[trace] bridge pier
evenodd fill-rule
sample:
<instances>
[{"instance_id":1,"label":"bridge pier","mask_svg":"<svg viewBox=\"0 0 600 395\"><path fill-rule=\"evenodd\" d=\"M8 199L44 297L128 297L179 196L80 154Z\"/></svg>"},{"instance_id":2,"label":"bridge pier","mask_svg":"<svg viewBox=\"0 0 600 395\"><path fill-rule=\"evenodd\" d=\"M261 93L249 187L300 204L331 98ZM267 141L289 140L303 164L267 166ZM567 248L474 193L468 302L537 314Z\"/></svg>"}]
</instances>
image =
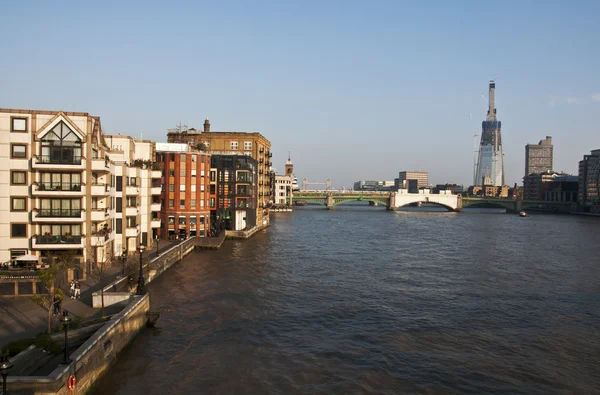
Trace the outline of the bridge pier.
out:
<instances>
[{"instance_id":1,"label":"bridge pier","mask_svg":"<svg viewBox=\"0 0 600 395\"><path fill-rule=\"evenodd\" d=\"M334 199L332 195L330 193L327 197L326 204L326 209L329 210L333 210L334 208Z\"/></svg>"}]
</instances>

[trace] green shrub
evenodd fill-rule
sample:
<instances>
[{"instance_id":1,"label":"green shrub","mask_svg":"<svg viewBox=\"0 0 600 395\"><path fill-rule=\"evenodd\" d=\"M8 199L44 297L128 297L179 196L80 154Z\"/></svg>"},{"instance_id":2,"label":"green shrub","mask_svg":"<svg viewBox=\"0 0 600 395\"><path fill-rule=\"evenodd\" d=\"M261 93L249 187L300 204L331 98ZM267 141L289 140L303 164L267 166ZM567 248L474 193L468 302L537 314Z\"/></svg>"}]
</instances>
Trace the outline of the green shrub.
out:
<instances>
[{"instance_id":1,"label":"green shrub","mask_svg":"<svg viewBox=\"0 0 600 395\"><path fill-rule=\"evenodd\" d=\"M63 348L51 338L51 336L47 334L41 334L35 338L31 338L14 341L7 343L2 349L2 354L8 356L12 358L21 352L25 350L30 346L33 345L37 348L42 349L54 355L60 354L63 350Z\"/></svg>"}]
</instances>

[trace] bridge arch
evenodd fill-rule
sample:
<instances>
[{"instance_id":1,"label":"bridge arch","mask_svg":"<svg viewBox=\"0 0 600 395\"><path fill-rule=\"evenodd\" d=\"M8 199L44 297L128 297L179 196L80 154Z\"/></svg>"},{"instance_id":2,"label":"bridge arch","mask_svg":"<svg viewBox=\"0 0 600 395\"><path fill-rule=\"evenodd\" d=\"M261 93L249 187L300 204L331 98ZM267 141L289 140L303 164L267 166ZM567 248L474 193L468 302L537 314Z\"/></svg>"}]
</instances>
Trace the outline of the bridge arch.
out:
<instances>
[{"instance_id":1,"label":"bridge arch","mask_svg":"<svg viewBox=\"0 0 600 395\"><path fill-rule=\"evenodd\" d=\"M449 211L456 211L454 208L443 203L433 201L429 201L425 202L420 200L415 200L417 201L407 203L397 207L398 209L409 206L416 203L421 203L432 204L445 208Z\"/></svg>"},{"instance_id":2,"label":"bridge arch","mask_svg":"<svg viewBox=\"0 0 600 395\"><path fill-rule=\"evenodd\" d=\"M515 211L514 203L508 204L499 201L489 200L482 201L464 202L464 199L462 209L471 208L500 208L505 209L509 212Z\"/></svg>"},{"instance_id":3,"label":"bridge arch","mask_svg":"<svg viewBox=\"0 0 600 395\"><path fill-rule=\"evenodd\" d=\"M375 202L387 207L388 203L388 198L383 198L363 197L350 197L346 198L334 198L334 202L333 206L335 206L339 205L343 203L354 201Z\"/></svg>"}]
</instances>

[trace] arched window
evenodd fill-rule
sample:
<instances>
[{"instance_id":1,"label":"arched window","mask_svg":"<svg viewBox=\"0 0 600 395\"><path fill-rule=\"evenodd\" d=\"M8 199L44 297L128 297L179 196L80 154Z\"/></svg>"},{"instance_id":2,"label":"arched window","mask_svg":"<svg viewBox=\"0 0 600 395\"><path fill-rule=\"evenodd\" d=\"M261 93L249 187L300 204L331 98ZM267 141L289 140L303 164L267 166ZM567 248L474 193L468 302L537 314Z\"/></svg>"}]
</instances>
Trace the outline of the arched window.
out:
<instances>
[{"instance_id":1,"label":"arched window","mask_svg":"<svg viewBox=\"0 0 600 395\"><path fill-rule=\"evenodd\" d=\"M41 163L64 164L81 164L81 160L82 144L79 138L65 123L61 121L49 132L42 138L41 145Z\"/></svg>"}]
</instances>

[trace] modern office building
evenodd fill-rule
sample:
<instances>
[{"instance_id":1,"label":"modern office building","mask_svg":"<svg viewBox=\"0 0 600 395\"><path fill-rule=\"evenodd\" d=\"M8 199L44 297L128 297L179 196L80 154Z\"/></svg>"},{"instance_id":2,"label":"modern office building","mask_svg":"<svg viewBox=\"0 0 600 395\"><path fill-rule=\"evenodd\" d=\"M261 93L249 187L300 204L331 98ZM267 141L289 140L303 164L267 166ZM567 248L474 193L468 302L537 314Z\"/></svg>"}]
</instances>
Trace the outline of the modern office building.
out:
<instances>
[{"instance_id":1,"label":"modern office building","mask_svg":"<svg viewBox=\"0 0 600 395\"><path fill-rule=\"evenodd\" d=\"M371 181L366 180L354 182L353 187L353 191L392 191L395 187L395 181Z\"/></svg>"},{"instance_id":2,"label":"modern office building","mask_svg":"<svg viewBox=\"0 0 600 395\"><path fill-rule=\"evenodd\" d=\"M249 156L257 161L257 180L258 202L256 222L260 225L268 225L269 219L267 207L271 198L271 188L270 171L272 154L270 141L257 132L228 132L210 131L210 121L205 119L203 131L184 128L168 130L168 143L186 143L195 147L199 146L208 153L215 155L221 155L240 154Z\"/></svg>"},{"instance_id":3,"label":"modern office building","mask_svg":"<svg viewBox=\"0 0 600 395\"><path fill-rule=\"evenodd\" d=\"M453 194L461 194L465 192L464 186L463 185L451 184L438 184L433 188L432 192L435 193L439 193L439 191L449 190Z\"/></svg>"},{"instance_id":4,"label":"modern office building","mask_svg":"<svg viewBox=\"0 0 600 395\"><path fill-rule=\"evenodd\" d=\"M546 193L552 190L553 183L557 180L569 180L570 175L551 171L547 171L542 173L535 173L528 175L523 178L523 199L526 200L542 201L546 199Z\"/></svg>"},{"instance_id":5,"label":"modern office building","mask_svg":"<svg viewBox=\"0 0 600 395\"><path fill-rule=\"evenodd\" d=\"M579 182L578 176L568 175L559 175L550 183L545 191L543 200L550 202L568 202L577 203L578 186Z\"/></svg>"},{"instance_id":6,"label":"modern office building","mask_svg":"<svg viewBox=\"0 0 600 395\"><path fill-rule=\"evenodd\" d=\"M495 104L495 82L490 80L489 87L489 105L486 120L482 122L482 131L478 159L475 176L474 185L478 185L487 184L486 179L490 180L489 184L495 186L504 186L504 177L503 154L501 134L501 122L497 120Z\"/></svg>"},{"instance_id":7,"label":"modern office building","mask_svg":"<svg viewBox=\"0 0 600 395\"><path fill-rule=\"evenodd\" d=\"M14 262L18 256L29 254L39 257L38 265L51 264L54 258L66 251L79 266L72 275L84 278L91 262L108 260L122 253L123 247L134 250L141 244L148 244L147 235L151 228L152 209L139 209L152 193L151 180L159 174L134 166L134 158L149 158L153 143L136 141L125 137L112 138L103 135L99 117L80 112L47 111L0 109L0 221L0 262ZM128 198L135 204L135 214L131 213L132 232L118 229L117 210L124 210L120 204ZM121 211L119 217L121 222L130 218Z\"/></svg>"},{"instance_id":8,"label":"modern office building","mask_svg":"<svg viewBox=\"0 0 600 395\"><path fill-rule=\"evenodd\" d=\"M578 176L579 180L579 186L578 200L579 210L592 213L600 213L600 149L591 151L591 155L584 155L583 160L579 162L579 172Z\"/></svg>"},{"instance_id":9,"label":"modern office building","mask_svg":"<svg viewBox=\"0 0 600 395\"><path fill-rule=\"evenodd\" d=\"M411 193L418 193L418 189L427 188L429 184L428 181L428 172L418 171L401 171L398 178L394 180L394 189L407 189Z\"/></svg>"},{"instance_id":10,"label":"modern office building","mask_svg":"<svg viewBox=\"0 0 600 395\"><path fill-rule=\"evenodd\" d=\"M203 237L207 236L210 229L210 209L209 205L210 175L210 154L198 151L194 148L190 148L187 144L167 143L157 143L155 160L164 175L160 216L161 229L160 238L169 240L186 238L196 236Z\"/></svg>"},{"instance_id":11,"label":"modern office building","mask_svg":"<svg viewBox=\"0 0 600 395\"><path fill-rule=\"evenodd\" d=\"M218 233L222 230L247 230L257 225L258 213L262 212L263 208L259 207L258 192L258 162L250 156L242 153L230 155L211 155L211 176L210 189L214 184L216 189L214 196L211 191L210 198L215 198L215 205L210 207L211 223L213 227L212 232Z\"/></svg>"},{"instance_id":12,"label":"modern office building","mask_svg":"<svg viewBox=\"0 0 600 395\"><path fill-rule=\"evenodd\" d=\"M552 138L548 135L545 140L541 140L538 144L527 144L525 148L525 176L532 174L538 174L553 170L553 151Z\"/></svg>"}]
</instances>

